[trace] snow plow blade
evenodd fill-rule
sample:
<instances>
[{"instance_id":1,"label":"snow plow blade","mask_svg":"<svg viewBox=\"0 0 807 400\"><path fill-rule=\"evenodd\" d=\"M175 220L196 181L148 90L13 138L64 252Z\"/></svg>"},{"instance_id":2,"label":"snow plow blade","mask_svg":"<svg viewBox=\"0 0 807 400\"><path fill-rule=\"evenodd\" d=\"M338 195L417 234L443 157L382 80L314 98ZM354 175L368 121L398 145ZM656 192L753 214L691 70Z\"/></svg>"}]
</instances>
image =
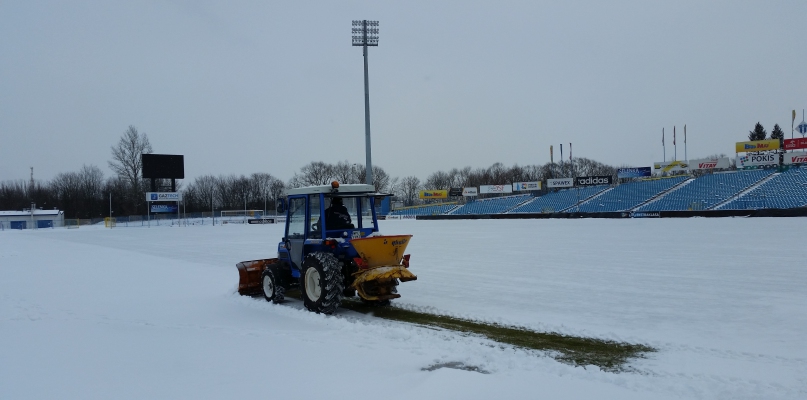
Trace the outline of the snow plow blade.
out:
<instances>
[{"instance_id":1,"label":"snow plow blade","mask_svg":"<svg viewBox=\"0 0 807 400\"><path fill-rule=\"evenodd\" d=\"M239 279L238 292L242 295L258 295L262 293L261 281L263 271L270 265L278 262L277 258L265 259L240 262L236 264L239 274Z\"/></svg>"},{"instance_id":2,"label":"snow plow blade","mask_svg":"<svg viewBox=\"0 0 807 400\"><path fill-rule=\"evenodd\" d=\"M364 300L377 301L386 300L400 297L395 288L399 282L416 280L417 276L408 270L408 263L409 255L405 256L404 252L412 235L397 235L395 236L374 236L366 238L354 239L350 242L356 250L360 257L356 260L359 265L359 271L353 274L354 278L352 286Z\"/></svg>"}]
</instances>

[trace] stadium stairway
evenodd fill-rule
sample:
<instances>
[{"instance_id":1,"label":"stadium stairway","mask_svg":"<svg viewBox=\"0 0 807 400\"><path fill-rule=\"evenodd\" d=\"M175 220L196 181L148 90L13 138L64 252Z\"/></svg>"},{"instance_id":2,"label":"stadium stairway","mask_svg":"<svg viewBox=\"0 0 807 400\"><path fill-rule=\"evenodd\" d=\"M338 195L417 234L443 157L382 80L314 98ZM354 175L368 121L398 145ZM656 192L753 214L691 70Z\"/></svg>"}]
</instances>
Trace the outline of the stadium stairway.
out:
<instances>
[{"instance_id":1,"label":"stadium stairway","mask_svg":"<svg viewBox=\"0 0 807 400\"><path fill-rule=\"evenodd\" d=\"M627 211L634 211L661 198L670 193L688 184L695 179L687 179L665 191L661 192L644 202L639 204Z\"/></svg>"},{"instance_id":2,"label":"stadium stairway","mask_svg":"<svg viewBox=\"0 0 807 400\"><path fill-rule=\"evenodd\" d=\"M444 213L445 215L449 215L453 213L455 211L461 207L462 207L462 204L458 204Z\"/></svg>"},{"instance_id":3,"label":"stadium stairway","mask_svg":"<svg viewBox=\"0 0 807 400\"><path fill-rule=\"evenodd\" d=\"M529 196L523 201L513 206L502 212L504 214L509 213L510 211L515 209L531 201L536 197L533 196Z\"/></svg>"},{"instance_id":4,"label":"stadium stairway","mask_svg":"<svg viewBox=\"0 0 807 400\"><path fill-rule=\"evenodd\" d=\"M760 186L777 177L781 174L777 172L769 175L761 180L744 189L735 195L718 204L711 208L713 210L717 210L731 202L744 197L748 193L756 189Z\"/></svg>"},{"instance_id":5,"label":"stadium stairway","mask_svg":"<svg viewBox=\"0 0 807 400\"><path fill-rule=\"evenodd\" d=\"M591 201L604 194L614 189L612 188L614 187L610 187L606 189L598 192L593 195L588 197L589 198L582 199L577 203L565 209L561 210L561 212L568 212L589 201Z\"/></svg>"}]
</instances>

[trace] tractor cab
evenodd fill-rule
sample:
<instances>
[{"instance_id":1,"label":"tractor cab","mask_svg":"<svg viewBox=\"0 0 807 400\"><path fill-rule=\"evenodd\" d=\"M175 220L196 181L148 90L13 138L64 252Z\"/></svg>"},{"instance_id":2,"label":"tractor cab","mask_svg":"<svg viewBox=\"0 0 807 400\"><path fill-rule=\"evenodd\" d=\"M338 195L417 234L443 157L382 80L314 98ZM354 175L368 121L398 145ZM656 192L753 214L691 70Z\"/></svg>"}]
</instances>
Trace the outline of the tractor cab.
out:
<instances>
[{"instance_id":1,"label":"tractor cab","mask_svg":"<svg viewBox=\"0 0 807 400\"><path fill-rule=\"evenodd\" d=\"M302 261L308 253L322 250L322 246L328 246L340 253L350 253L352 249L346 240L367 237L378 231L377 217L375 213L375 199L388 195L375 192L374 185L352 184L341 185L336 181L330 185L312 186L287 190L286 209L287 213L285 235L278 249L280 258L286 258L291 262L293 276L297 277L301 269ZM342 203L342 212L348 219L331 218L338 202ZM344 248L340 251L333 247L334 243Z\"/></svg>"}]
</instances>

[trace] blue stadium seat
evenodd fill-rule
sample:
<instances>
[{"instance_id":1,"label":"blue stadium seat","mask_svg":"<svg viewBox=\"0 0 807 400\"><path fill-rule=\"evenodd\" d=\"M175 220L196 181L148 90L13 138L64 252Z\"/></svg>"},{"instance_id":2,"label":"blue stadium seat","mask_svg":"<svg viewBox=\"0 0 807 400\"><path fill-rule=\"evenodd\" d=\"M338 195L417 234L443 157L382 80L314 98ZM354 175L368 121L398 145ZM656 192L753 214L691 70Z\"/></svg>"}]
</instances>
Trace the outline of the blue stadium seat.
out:
<instances>
[{"instance_id":1,"label":"blue stadium seat","mask_svg":"<svg viewBox=\"0 0 807 400\"><path fill-rule=\"evenodd\" d=\"M707 210L727 200L763 179L771 174L774 170L753 170L751 171L740 171L705 175L695 179L653 201L637 209L637 211L693 210Z\"/></svg>"},{"instance_id":2,"label":"blue stadium seat","mask_svg":"<svg viewBox=\"0 0 807 400\"><path fill-rule=\"evenodd\" d=\"M531 197L528 193L524 195L518 195L503 197L486 199L482 199L467 203L451 213L453 215L486 214L495 214L502 213L510 209L527 200Z\"/></svg>"},{"instance_id":3,"label":"blue stadium seat","mask_svg":"<svg viewBox=\"0 0 807 400\"><path fill-rule=\"evenodd\" d=\"M518 207L508 213L549 213L560 212L578 204L578 201L582 201L608 188L608 186L601 185L599 186L592 186L577 188L565 189L550 193L534 198L533 200Z\"/></svg>"},{"instance_id":4,"label":"blue stadium seat","mask_svg":"<svg viewBox=\"0 0 807 400\"><path fill-rule=\"evenodd\" d=\"M801 207L807 205L807 169L801 168L792 168L780 174L779 174L740 197L720 207L721 210L740 209L779 208L781 209Z\"/></svg>"},{"instance_id":5,"label":"blue stadium seat","mask_svg":"<svg viewBox=\"0 0 807 400\"><path fill-rule=\"evenodd\" d=\"M437 205L415 207L409 208L400 209L392 211L389 215L394 216L406 216L429 215L440 215L444 214L452 209L457 206L454 204L445 205L443 204L435 204Z\"/></svg>"},{"instance_id":6,"label":"blue stadium seat","mask_svg":"<svg viewBox=\"0 0 807 400\"><path fill-rule=\"evenodd\" d=\"M629 210L646 201L666 191L689 178L684 176L676 176L678 177L638 181L621 184L606 192L580 205L580 212L605 212L624 211Z\"/></svg>"}]
</instances>

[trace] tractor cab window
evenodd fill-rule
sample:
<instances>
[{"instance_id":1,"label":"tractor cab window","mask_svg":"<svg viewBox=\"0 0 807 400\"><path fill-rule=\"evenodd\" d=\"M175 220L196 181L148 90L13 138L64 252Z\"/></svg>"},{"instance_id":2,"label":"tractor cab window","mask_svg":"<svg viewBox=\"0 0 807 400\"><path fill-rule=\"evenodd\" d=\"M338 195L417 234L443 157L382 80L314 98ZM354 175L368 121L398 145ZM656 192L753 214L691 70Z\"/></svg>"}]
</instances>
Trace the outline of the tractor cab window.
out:
<instances>
[{"instance_id":1,"label":"tractor cab window","mask_svg":"<svg viewBox=\"0 0 807 400\"><path fill-rule=\"evenodd\" d=\"M375 228L373 224L372 203L368 197L359 198L360 202L361 218L361 228Z\"/></svg>"},{"instance_id":2,"label":"tractor cab window","mask_svg":"<svg viewBox=\"0 0 807 400\"><path fill-rule=\"evenodd\" d=\"M344 201L345 206L347 209L351 219L352 228L358 228L359 226L358 210L357 203L357 198L346 198Z\"/></svg>"},{"instance_id":3,"label":"tractor cab window","mask_svg":"<svg viewBox=\"0 0 807 400\"><path fill-rule=\"evenodd\" d=\"M287 239L303 239L306 225L306 215L305 198L293 198L289 200L288 223Z\"/></svg>"},{"instance_id":4,"label":"tractor cab window","mask_svg":"<svg viewBox=\"0 0 807 400\"><path fill-rule=\"evenodd\" d=\"M320 208L320 197L317 193L309 196L309 200L310 216L307 224L310 228L309 238L320 239L322 238L322 233L321 228L322 228Z\"/></svg>"},{"instance_id":5,"label":"tractor cab window","mask_svg":"<svg viewBox=\"0 0 807 400\"><path fill-rule=\"evenodd\" d=\"M356 215L357 217L356 199L349 197L329 197L327 200L327 207L325 210L325 224L327 230L340 230L355 229L357 222Z\"/></svg>"}]
</instances>

